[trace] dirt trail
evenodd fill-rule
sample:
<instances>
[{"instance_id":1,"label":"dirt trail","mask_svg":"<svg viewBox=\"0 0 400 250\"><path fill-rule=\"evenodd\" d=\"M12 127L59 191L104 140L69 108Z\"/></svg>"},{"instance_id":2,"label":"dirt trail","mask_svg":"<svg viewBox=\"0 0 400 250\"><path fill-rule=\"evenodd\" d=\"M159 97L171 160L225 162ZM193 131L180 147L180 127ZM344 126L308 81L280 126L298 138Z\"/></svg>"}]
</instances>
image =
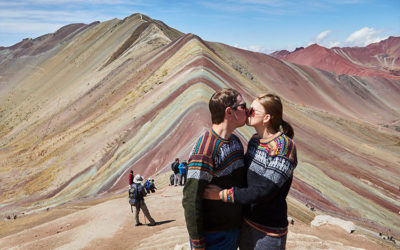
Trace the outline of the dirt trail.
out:
<instances>
[{"instance_id":1,"label":"dirt trail","mask_svg":"<svg viewBox=\"0 0 400 250\"><path fill-rule=\"evenodd\" d=\"M160 225L152 227L145 225L136 227L132 213L126 197L109 200L76 212L67 214L58 218L10 235L0 239L0 249L67 249L189 249L187 232L181 203L182 197L182 187L167 186L166 181L159 186L165 186L146 197L146 202L152 216ZM347 233L340 227L331 225L316 227L303 223L295 219L295 224L290 226L287 244L288 249L386 249L391 247L356 233L351 234ZM148 223L141 212L140 219L142 223Z\"/></svg>"}]
</instances>

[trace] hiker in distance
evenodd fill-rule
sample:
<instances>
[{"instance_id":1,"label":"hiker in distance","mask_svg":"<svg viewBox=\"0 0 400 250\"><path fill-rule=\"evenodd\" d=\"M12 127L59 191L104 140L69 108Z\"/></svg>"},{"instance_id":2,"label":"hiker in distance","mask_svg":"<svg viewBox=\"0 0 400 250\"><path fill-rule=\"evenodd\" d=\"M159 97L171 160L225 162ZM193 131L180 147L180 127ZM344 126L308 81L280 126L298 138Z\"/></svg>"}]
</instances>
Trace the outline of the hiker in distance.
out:
<instances>
[{"instance_id":1,"label":"hiker in distance","mask_svg":"<svg viewBox=\"0 0 400 250\"><path fill-rule=\"evenodd\" d=\"M179 167L179 185L183 186L186 182L187 174L187 163L188 162L184 161L180 163L178 169Z\"/></svg>"},{"instance_id":2,"label":"hiker in distance","mask_svg":"<svg viewBox=\"0 0 400 250\"><path fill-rule=\"evenodd\" d=\"M174 162L171 165L171 170L173 171L174 175L174 186L177 186L178 185L180 176L179 171L179 158L176 158Z\"/></svg>"},{"instance_id":3,"label":"hiker in distance","mask_svg":"<svg viewBox=\"0 0 400 250\"><path fill-rule=\"evenodd\" d=\"M212 185L207 187L204 198L219 200L231 204L245 204L244 218L239 241L239 249L285 249L288 230L287 209L286 198L292 183L293 172L297 164L297 157L295 144L292 140L294 132L290 124L282 119L283 107L279 96L268 94L259 97L254 100L248 113L247 125L254 127L256 132L249 141L245 157L247 172L247 181L248 187L243 188L238 185L228 188Z\"/></svg>"},{"instance_id":4,"label":"hiker in distance","mask_svg":"<svg viewBox=\"0 0 400 250\"><path fill-rule=\"evenodd\" d=\"M154 193L157 188L156 187L154 181L154 179L148 178L145 183L145 189L148 194L151 192L152 193Z\"/></svg>"},{"instance_id":5,"label":"hiker in distance","mask_svg":"<svg viewBox=\"0 0 400 250\"><path fill-rule=\"evenodd\" d=\"M134 176L133 170L130 170L129 179L129 187L132 187Z\"/></svg>"},{"instance_id":6,"label":"hiker in distance","mask_svg":"<svg viewBox=\"0 0 400 250\"><path fill-rule=\"evenodd\" d=\"M244 187L245 183L245 175L244 152L243 145L237 136L232 133L235 129L244 125L247 119L246 110L246 104L239 92L233 89L223 89L213 94L209 102L209 108L211 115L212 124L211 128L198 139L191 153L188 164L187 181L183 190L183 204L187 228L190 238L190 244L193 249L237 249L238 245L239 229L242 222L242 205L238 203L233 204L225 203L219 200L207 200L203 199L203 194L204 190L208 184L215 184L222 188L229 188L232 186Z\"/></svg>"},{"instance_id":7,"label":"hiker in distance","mask_svg":"<svg viewBox=\"0 0 400 250\"><path fill-rule=\"evenodd\" d=\"M152 226L156 225L156 223L150 214L146 204L144 200L144 198L147 194L147 193L144 187L141 183L143 181L143 177L138 174L134 177L132 187L129 191L129 196L130 200L129 201L131 205L131 206L135 207L135 218L136 226L139 226L143 224L139 221L139 214L140 210L142 210L144 215L148 219L150 223L149 222L148 226Z\"/></svg>"}]
</instances>

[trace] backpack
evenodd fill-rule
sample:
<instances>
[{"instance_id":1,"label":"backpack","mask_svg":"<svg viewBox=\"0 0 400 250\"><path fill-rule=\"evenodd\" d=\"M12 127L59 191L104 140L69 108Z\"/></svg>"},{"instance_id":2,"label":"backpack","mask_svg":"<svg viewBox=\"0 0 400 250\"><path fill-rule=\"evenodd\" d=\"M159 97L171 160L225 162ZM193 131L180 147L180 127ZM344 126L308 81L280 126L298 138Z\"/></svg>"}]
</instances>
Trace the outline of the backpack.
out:
<instances>
[{"instance_id":1,"label":"backpack","mask_svg":"<svg viewBox=\"0 0 400 250\"><path fill-rule=\"evenodd\" d=\"M139 190L139 186L137 184L133 184L131 188L129 190L129 204L130 202L131 206L135 206L139 204L139 201L143 200L143 196L141 192Z\"/></svg>"},{"instance_id":2,"label":"backpack","mask_svg":"<svg viewBox=\"0 0 400 250\"><path fill-rule=\"evenodd\" d=\"M149 190L153 193L154 193L156 188L154 183L152 181L149 186Z\"/></svg>"},{"instance_id":3,"label":"backpack","mask_svg":"<svg viewBox=\"0 0 400 250\"><path fill-rule=\"evenodd\" d=\"M174 174L171 174L170 179L170 184L171 186L174 185Z\"/></svg>"},{"instance_id":4,"label":"backpack","mask_svg":"<svg viewBox=\"0 0 400 250\"><path fill-rule=\"evenodd\" d=\"M171 169L175 174L179 173L179 167L178 169L179 163L175 162L171 164Z\"/></svg>"}]
</instances>

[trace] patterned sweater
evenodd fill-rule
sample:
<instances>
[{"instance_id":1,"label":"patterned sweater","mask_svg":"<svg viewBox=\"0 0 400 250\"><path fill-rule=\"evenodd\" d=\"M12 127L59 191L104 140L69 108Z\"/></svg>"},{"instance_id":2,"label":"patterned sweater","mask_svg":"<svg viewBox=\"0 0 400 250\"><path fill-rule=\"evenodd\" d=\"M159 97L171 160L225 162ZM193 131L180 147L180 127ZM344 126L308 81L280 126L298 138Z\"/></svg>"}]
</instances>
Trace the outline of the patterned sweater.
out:
<instances>
[{"instance_id":1,"label":"patterned sweater","mask_svg":"<svg viewBox=\"0 0 400 250\"><path fill-rule=\"evenodd\" d=\"M228 141L220 137L211 129L201 136L195 145L190 156L188 164L187 182L183 190L183 199L182 203L184 208L187 229L194 248L200 248L205 246L204 235L205 232L211 232L222 231L239 228L242 220L242 204L235 204L225 203L219 200L209 200L203 199L203 193L207 184L213 184L223 188L229 188L233 186L244 187L246 175L245 176L244 155L243 146L237 136L232 135Z\"/></svg>"},{"instance_id":2,"label":"patterned sweater","mask_svg":"<svg viewBox=\"0 0 400 250\"><path fill-rule=\"evenodd\" d=\"M245 158L248 169L247 176L247 188L234 187L224 192L224 200L234 203L246 204L245 209L245 220L252 226L263 231L272 233L269 229L275 229L276 235L283 234L287 232L286 228L288 224L287 217L287 210L286 197L290 188L293 176L293 172L297 164L296 148L294 142L282 133L273 138L266 140L261 139L255 134L249 142L247 152Z\"/></svg>"}]
</instances>

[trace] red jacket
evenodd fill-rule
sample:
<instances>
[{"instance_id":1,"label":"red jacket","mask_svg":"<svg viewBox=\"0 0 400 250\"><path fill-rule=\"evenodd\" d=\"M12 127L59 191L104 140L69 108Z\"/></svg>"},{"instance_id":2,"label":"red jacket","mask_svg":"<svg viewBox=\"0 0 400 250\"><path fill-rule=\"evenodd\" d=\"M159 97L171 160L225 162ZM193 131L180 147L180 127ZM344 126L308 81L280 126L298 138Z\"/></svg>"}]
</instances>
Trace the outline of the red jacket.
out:
<instances>
[{"instance_id":1,"label":"red jacket","mask_svg":"<svg viewBox=\"0 0 400 250\"><path fill-rule=\"evenodd\" d=\"M130 173L129 176L129 185L132 185L133 183L133 178L134 178L133 174Z\"/></svg>"}]
</instances>

